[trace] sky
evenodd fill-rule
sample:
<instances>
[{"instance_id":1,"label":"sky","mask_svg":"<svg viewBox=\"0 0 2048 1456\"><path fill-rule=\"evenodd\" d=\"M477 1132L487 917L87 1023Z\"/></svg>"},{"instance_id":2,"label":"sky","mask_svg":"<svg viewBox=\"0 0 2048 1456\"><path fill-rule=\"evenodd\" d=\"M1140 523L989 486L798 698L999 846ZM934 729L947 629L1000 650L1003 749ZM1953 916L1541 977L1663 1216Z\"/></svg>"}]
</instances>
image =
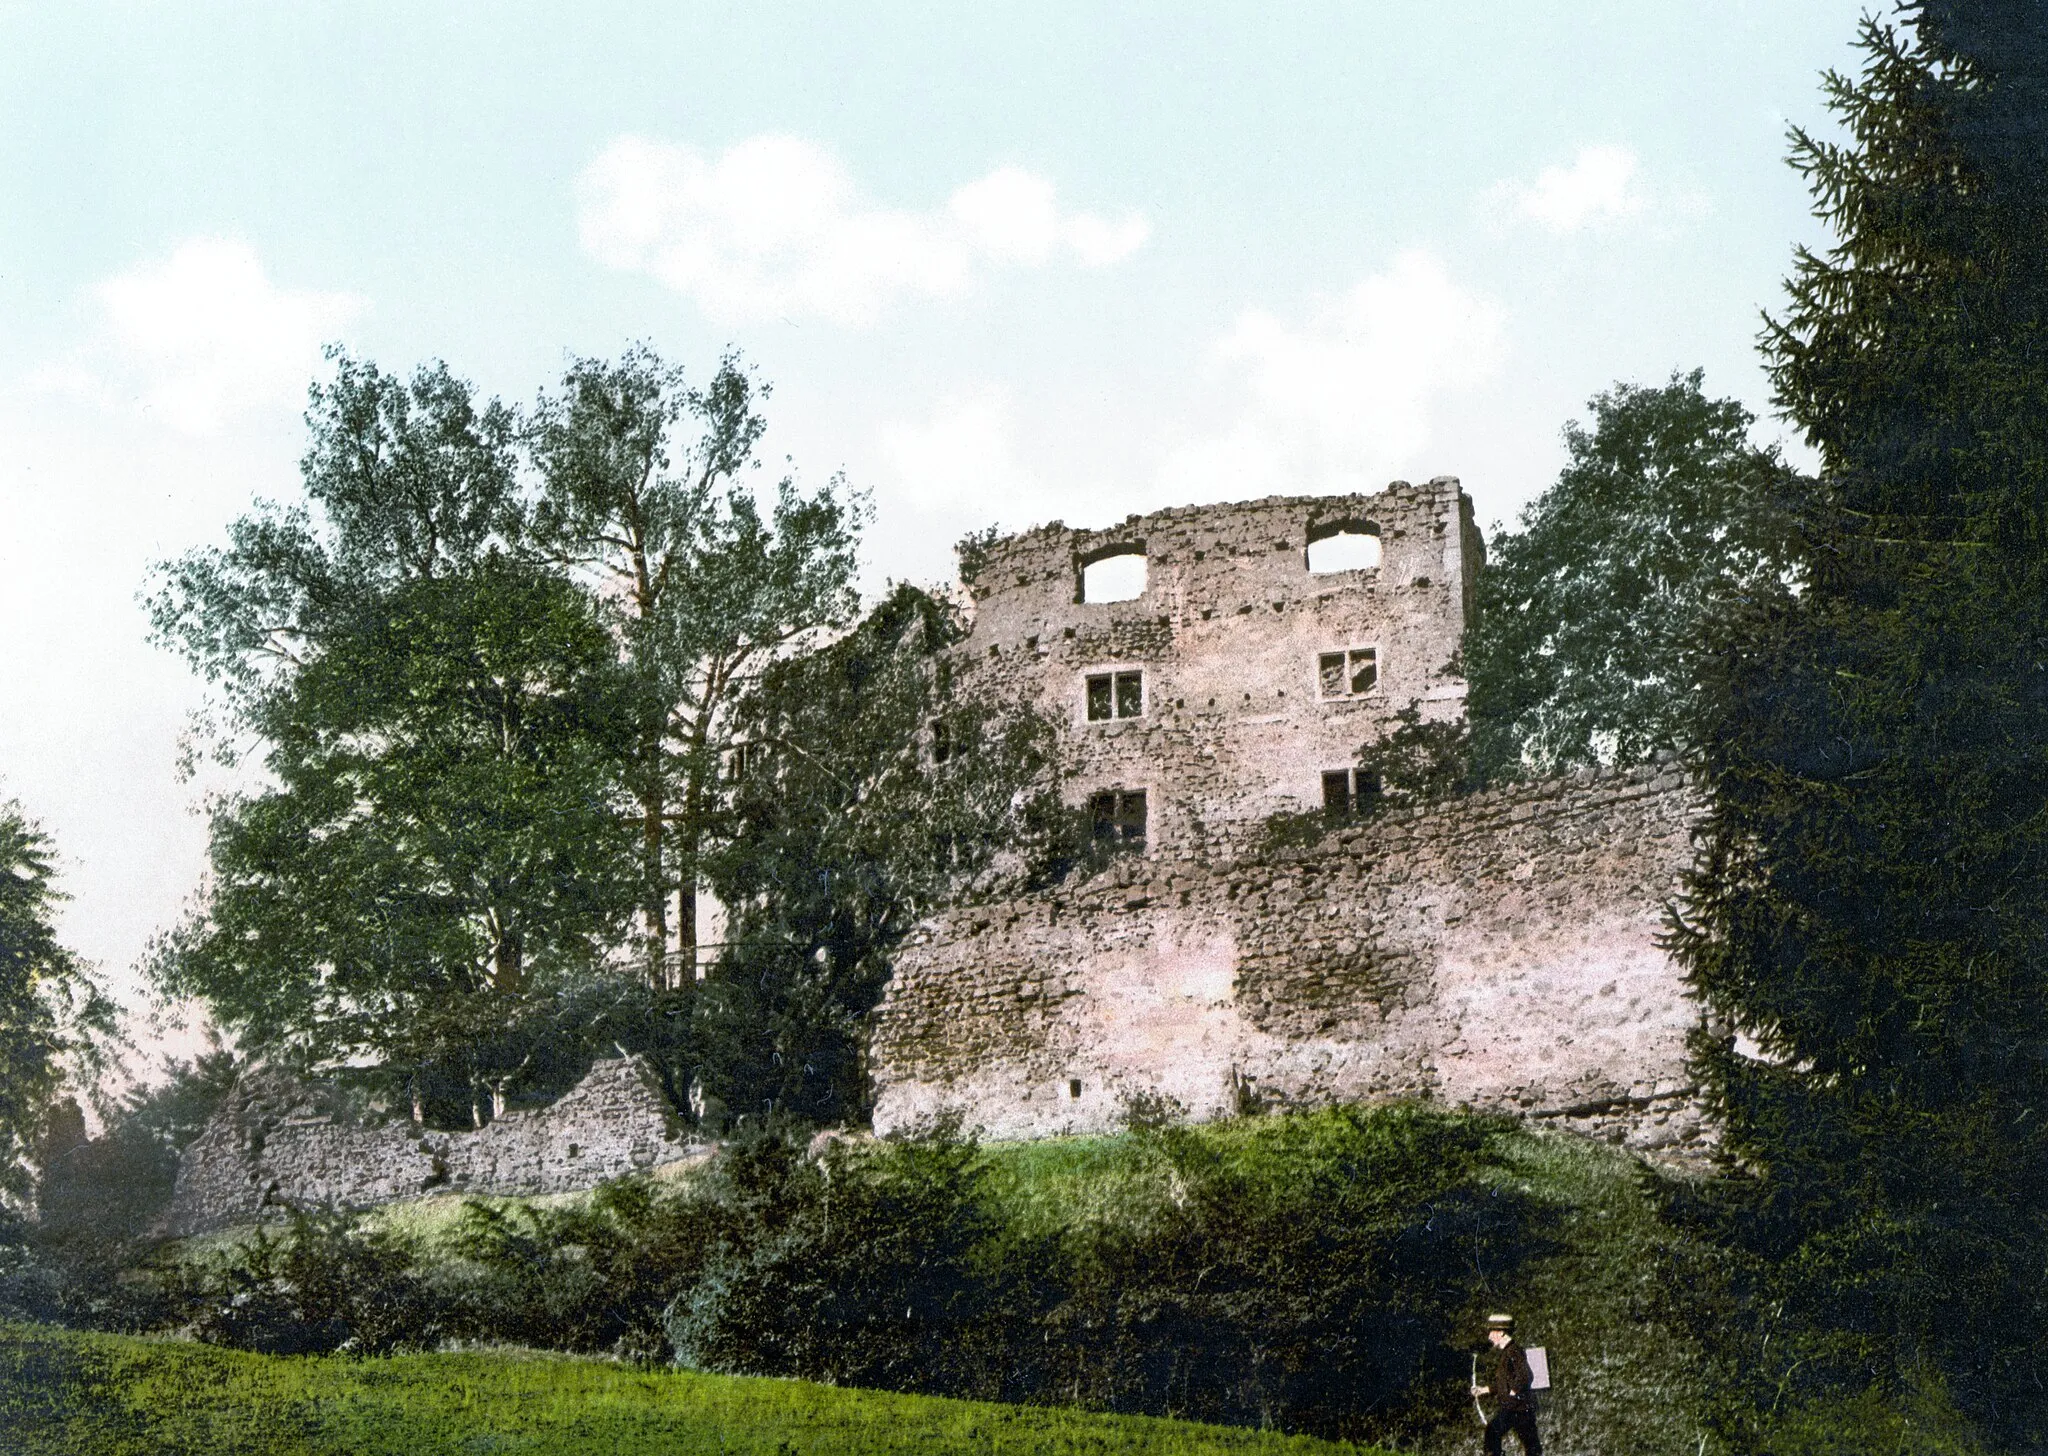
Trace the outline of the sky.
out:
<instances>
[{"instance_id":1,"label":"sky","mask_svg":"<svg viewBox=\"0 0 2048 1456\"><path fill-rule=\"evenodd\" d=\"M1798 244L1823 242L1801 179L1783 162L1789 125L1827 132L1820 73L1853 67L1858 5L1834 0L1531 4L774 4L23 3L0 4L0 787L54 836L68 896L59 929L133 1005L147 1002L137 965L202 885L204 784L179 777L181 743L205 686L149 639L141 600L152 564L216 542L256 498L296 499L306 391L332 342L398 371L440 358L485 394L527 403L571 361L645 342L703 376L734 348L771 384L769 458L813 486L838 472L873 499L864 582L949 580L952 542L982 526L1097 525L1166 505L1381 488L1390 480L1460 476L1483 525L1512 521L1564 463L1561 431L1599 390L1703 367L1708 392L1745 401L1765 442L1781 438L1754 343Z\"/></svg>"}]
</instances>

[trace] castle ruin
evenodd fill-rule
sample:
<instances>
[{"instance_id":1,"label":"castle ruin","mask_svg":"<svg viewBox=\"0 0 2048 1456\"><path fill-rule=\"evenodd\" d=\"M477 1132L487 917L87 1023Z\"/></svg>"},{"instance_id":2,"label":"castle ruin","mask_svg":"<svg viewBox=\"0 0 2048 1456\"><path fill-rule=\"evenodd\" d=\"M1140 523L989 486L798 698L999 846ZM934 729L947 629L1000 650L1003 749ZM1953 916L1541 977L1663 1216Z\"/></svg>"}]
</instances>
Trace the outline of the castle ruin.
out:
<instances>
[{"instance_id":1,"label":"castle ruin","mask_svg":"<svg viewBox=\"0 0 2048 1456\"><path fill-rule=\"evenodd\" d=\"M1707 1138L1686 1073L1686 1035L1699 1016L1659 938L1691 853L1692 788L1675 765L1515 785L1448 803L1377 812L1359 754L1411 709L1430 722L1463 714L1458 658L1484 548L1455 478L1363 496L1292 498L1167 510L1094 532L1052 525L982 546L963 566L975 613L956 665L972 691L1039 710L1060 726L1064 794L1121 853L1102 874L996 903L955 905L922 924L900 949L871 1044L878 1132L902 1129L949 1110L1000 1138L1104 1131L1142 1099L1166 1098L1204 1119L1246 1108L1413 1095L1548 1120L1676 1160L1698 1153ZM1292 849L1261 848L1271 816L1312 810L1329 817L1321 840Z\"/></svg>"},{"instance_id":2,"label":"castle ruin","mask_svg":"<svg viewBox=\"0 0 2048 1456\"><path fill-rule=\"evenodd\" d=\"M1465 709L1458 659L1484 551L1468 497L1449 477L1372 494L1169 509L1092 532L1054 524L974 547L961 562L974 618L952 661L967 692L1043 713L1060 727L1062 792L1115 852L1105 870L1034 893L943 909L906 938L874 1021L870 1056L877 1132L906 1130L948 1111L999 1139L1108 1131L1143 1101L1164 1099L1200 1119L1263 1108L1407 1096L1507 1112L1687 1163L1711 1144L1686 1067L1686 1036L1700 1017L1659 938L1690 858L1699 802L1676 764L1516 784L1440 804L1384 806L1357 761L1410 708L1427 721L1454 721ZM189 1233L322 1202L355 1208L434 1191L524 1194L560 1191L694 1155L649 1070L626 1059L602 1064L557 1103L461 1135L336 1122L289 1085L240 1088L186 1154L164 1232ZM1276 850L1264 832L1275 814L1325 814L1321 837Z\"/></svg>"}]
</instances>

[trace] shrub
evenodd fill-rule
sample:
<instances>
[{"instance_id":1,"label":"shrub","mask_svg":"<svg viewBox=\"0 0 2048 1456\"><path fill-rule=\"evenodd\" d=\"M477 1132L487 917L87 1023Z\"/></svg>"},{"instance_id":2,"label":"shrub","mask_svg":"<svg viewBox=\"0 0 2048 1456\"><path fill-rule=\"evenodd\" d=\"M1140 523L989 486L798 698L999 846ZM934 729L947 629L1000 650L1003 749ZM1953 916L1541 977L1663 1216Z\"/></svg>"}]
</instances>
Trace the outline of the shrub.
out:
<instances>
[{"instance_id":1,"label":"shrub","mask_svg":"<svg viewBox=\"0 0 2048 1456\"><path fill-rule=\"evenodd\" d=\"M659 1188L643 1177L601 1184L586 1203L562 1208L467 1201L452 1243L461 1263L438 1272L435 1282L450 1333L466 1338L511 1341L569 1350L610 1351L640 1362L664 1361L670 1355L661 1315L676 1290L694 1282L729 1220L714 1200Z\"/></svg>"},{"instance_id":2,"label":"shrub","mask_svg":"<svg viewBox=\"0 0 2048 1456\"><path fill-rule=\"evenodd\" d=\"M401 1239L348 1215L300 1213L281 1237L262 1230L214 1263L188 1262L174 1273L186 1279L196 1311L190 1329L200 1341L273 1354L323 1353L344 1348L361 1353L384 1353L399 1348L431 1345L439 1336L439 1324L419 1272L415 1251Z\"/></svg>"},{"instance_id":3,"label":"shrub","mask_svg":"<svg viewBox=\"0 0 2048 1456\"><path fill-rule=\"evenodd\" d=\"M1007 1337L994 1315L1002 1289L985 1253L998 1242L1000 1227L984 1195L986 1168L974 1143L948 1126L923 1139L829 1146L819 1158L803 1157L786 1140L763 1138L729 1156L715 1195L725 1201L734 1220L699 1281L678 1297L668 1313L667 1330L681 1364L708 1371L800 1376L835 1383L914 1391L981 1391Z\"/></svg>"},{"instance_id":4,"label":"shrub","mask_svg":"<svg viewBox=\"0 0 2048 1456\"><path fill-rule=\"evenodd\" d=\"M1066 1238L1067 1298L1050 1314L1042 1347L1066 1368L1046 1370L1048 1390L1092 1405L1347 1436L1415 1427L1443 1414L1463 1396L1465 1320L1487 1281L1536 1251L1540 1242L1534 1205L1485 1186L1480 1177L1506 1124L1412 1107L1365 1110L1350 1108L1201 1127L1136 1128L1132 1135L1162 1172L1170 1195L1141 1217L1075 1228Z\"/></svg>"}]
</instances>

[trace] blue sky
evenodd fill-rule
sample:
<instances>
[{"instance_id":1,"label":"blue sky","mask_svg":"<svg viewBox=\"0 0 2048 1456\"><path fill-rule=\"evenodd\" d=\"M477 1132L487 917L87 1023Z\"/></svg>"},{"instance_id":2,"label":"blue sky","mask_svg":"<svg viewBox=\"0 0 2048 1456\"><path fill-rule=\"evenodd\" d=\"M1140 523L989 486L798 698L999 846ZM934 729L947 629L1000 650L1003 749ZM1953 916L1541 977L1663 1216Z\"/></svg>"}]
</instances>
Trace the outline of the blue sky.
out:
<instances>
[{"instance_id":1,"label":"blue sky","mask_svg":"<svg viewBox=\"0 0 2048 1456\"><path fill-rule=\"evenodd\" d=\"M1819 72L1853 65L1854 3L1269 5L9 4L0 0L0 768L0 784L57 835L72 896L65 932L118 983L199 882L204 839L195 786L175 776L178 734L202 693L178 664L147 645L136 595L150 561L213 541L254 496L293 494L304 390L330 340L396 368L441 357L487 392L527 400L575 354L608 354L637 339L700 369L737 346L774 385L770 446L813 482L839 470L875 498L868 580L945 578L956 538L981 524L1094 523L1162 505L1460 475L1486 522L1509 517L1556 475L1560 428L1597 389L1702 365L1710 391L1744 398L1776 437L1753 341L1797 241L1818 241L1801 181L1782 163L1788 123L1824 128Z\"/></svg>"}]
</instances>

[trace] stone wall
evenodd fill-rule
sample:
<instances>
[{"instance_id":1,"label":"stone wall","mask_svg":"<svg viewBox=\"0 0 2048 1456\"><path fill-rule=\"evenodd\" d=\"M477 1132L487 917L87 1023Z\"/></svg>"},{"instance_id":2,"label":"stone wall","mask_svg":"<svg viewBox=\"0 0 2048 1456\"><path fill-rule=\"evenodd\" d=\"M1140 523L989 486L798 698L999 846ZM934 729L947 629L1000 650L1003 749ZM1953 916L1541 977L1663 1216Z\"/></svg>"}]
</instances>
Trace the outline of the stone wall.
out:
<instances>
[{"instance_id":1,"label":"stone wall","mask_svg":"<svg viewBox=\"0 0 2048 1456\"><path fill-rule=\"evenodd\" d=\"M1415 1095L1545 1119L1675 1159L1702 1150L1705 1138L1685 1072L1685 1037L1698 1015L1658 938L1690 853L1697 802L1682 771L1673 765L1509 787L1437 807L1398 811L1334 832L1312 847L1219 863L1167 854L1129 857L1085 882L1005 902L953 908L921 926L902 947L873 1035L879 1133L955 1108L994 1137L1031 1137L1111 1128L1136 1094L1165 1095L1202 1119L1240 1108Z\"/></svg>"},{"instance_id":2,"label":"stone wall","mask_svg":"<svg viewBox=\"0 0 2048 1456\"><path fill-rule=\"evenodd\" d=\"M1032 707L1061 727L1065 753L1064 795L1076 805L1103 788L1146 791L1149 842L1204 856L1226 851L1274 812L1320 806L1323 771L1348 767L1412 703L1429 718L1452 718L1463 712L1464 684L1453 669L1484 550L1458 480L1444 476L1420 486L1399 482L1374 495L1268 498L1244 503L1171 508L1093 532L1055 523L989 543L962 567L973 602L972 632L953 657L964 688L980 698ZM1129 601L1083 602L1081 577L1090 562L1123 550L1144 555L1146 588ZM1379 681L1369 693L1331 697L1323 693L1317 663L1323 653L1370 647L1377 653ZM1378 538L1382 551L1376 568L1311 572L1309 543L1340 527ZM1086 679L1121 670L1143 675L1142 712L1094 722L1087 714Z\"/></svg>"},{"instance_id":3,"label":"stone wall","mask_svg":"<svg viewBox=\"0 0 2048 1456\"><path fill-rule=\"evenodd\" d=\"M507 1113L476 1132L425 1132L409 1124L355 1125L323 1110L313 1090L289 1078L258 1071L243 1079L184 1153L173 1198L158 1228L163 1235L183 1236L304 1207L363 1208L439 1191L522 1196L572 1190L683 1158L691 1151L653 1071L639 1057L599 1061L575 1087L547 1107Z\"/></svg>"}]
</instances>

